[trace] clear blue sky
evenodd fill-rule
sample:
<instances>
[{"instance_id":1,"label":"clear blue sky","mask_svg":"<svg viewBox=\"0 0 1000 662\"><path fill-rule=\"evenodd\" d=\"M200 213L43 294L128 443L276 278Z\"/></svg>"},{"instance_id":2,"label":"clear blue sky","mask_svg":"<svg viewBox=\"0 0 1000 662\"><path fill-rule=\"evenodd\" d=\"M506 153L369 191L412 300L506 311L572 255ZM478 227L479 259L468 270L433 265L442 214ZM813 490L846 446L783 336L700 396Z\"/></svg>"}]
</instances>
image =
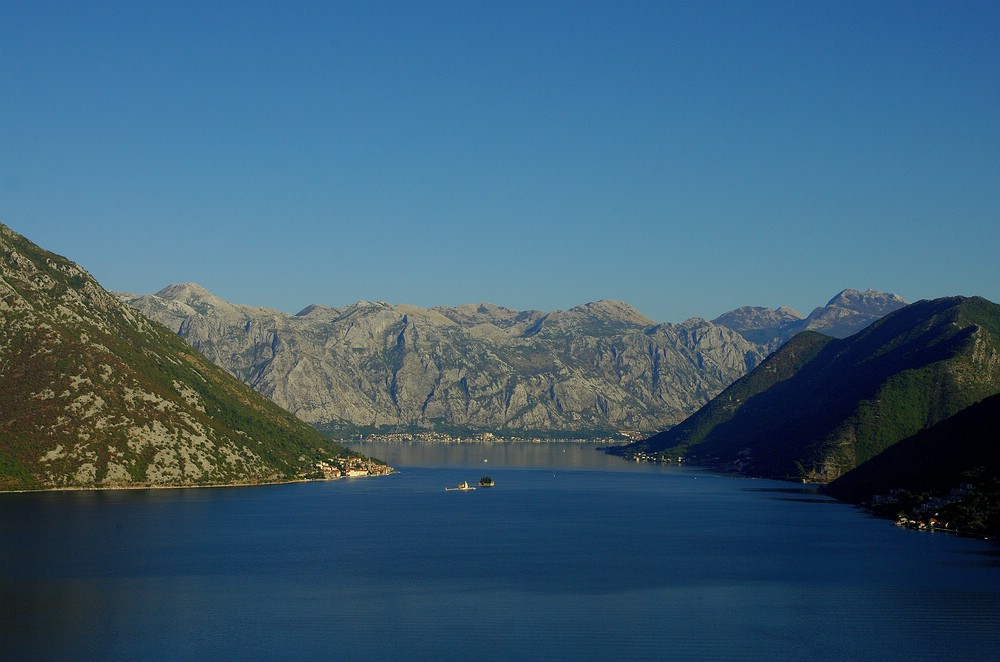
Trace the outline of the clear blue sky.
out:
<instances>
[{"instance_id":1,"label":"clear blue sky","mask_svg":"<svg viewBox=\"0 0 1000 662\"><path fill-rule=\"evenodd\" d=\"M361 299L430 306L488 301L519 309L559 310L602 298L625 300L659 322L714 316L741 305L792 306L805 313L847 287L895 292L910 300L975 293L1000 303L1000 3L951 1L645 2L117 2L0 0L0 220L46 248L81 263L109 289L148 293L174 282L196 281L227 300L295 312L311 303L339 306Z\"/></svg>"}]
</instances>

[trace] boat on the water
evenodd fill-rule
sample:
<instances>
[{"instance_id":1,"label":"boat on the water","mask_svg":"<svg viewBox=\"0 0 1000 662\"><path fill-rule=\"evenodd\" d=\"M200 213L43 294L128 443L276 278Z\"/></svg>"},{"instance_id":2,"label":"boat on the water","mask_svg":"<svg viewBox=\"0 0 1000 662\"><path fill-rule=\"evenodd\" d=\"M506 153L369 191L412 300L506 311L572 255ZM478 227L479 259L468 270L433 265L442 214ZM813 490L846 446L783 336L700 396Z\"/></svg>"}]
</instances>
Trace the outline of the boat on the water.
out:
<instances>
[{"instance_id":1,"label":"boat on the water","mask_svg":"<svg viewBox=\"0 0 1000 662\"><path fill-rule=\"evenodd\" d=\"M483 476L479 482L479 487L491 487L495 486L495 482L491 477L487 476Z\"/></svg>"},{"instance_id":2,"label":"boat on the water","mask_svg":"<svg viewBox=\"0 0 1000 662\"><path fill-rule=\"evenodd\" d=\"M477 488L469 486L468 482L464 481L455 487L446 487L445 490L448 491L473 491Z\"/></svg>"}]
</instances>

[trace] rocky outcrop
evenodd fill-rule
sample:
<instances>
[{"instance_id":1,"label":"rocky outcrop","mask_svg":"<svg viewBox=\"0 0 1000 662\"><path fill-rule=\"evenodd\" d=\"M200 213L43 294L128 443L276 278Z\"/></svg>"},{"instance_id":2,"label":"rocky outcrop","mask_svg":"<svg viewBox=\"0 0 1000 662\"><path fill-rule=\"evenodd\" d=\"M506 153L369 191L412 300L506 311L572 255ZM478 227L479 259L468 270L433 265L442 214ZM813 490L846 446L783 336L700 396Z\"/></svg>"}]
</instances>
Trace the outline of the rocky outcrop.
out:
<instances>
[{"instance_id":1,"label":"rocky outcrop","mask_svg":"<svg viewBox=\"0 0 1000 662\"><path fill-rule=\"evenodd\" d=\"M225 302L195 284L181 284L144 296L121 295L129 304L172 329L216 363L306 422L336 430L352 428L445 427L510 431L601 431L623 429L653 431L681 420L763 359L764 349L723 326L695 318L679 324L657 324L625 303L601 300L564 311L517 311L487 303L430 309L363 301L341 308L312 305L295 315Z\"/></svg>"}]
</instances>

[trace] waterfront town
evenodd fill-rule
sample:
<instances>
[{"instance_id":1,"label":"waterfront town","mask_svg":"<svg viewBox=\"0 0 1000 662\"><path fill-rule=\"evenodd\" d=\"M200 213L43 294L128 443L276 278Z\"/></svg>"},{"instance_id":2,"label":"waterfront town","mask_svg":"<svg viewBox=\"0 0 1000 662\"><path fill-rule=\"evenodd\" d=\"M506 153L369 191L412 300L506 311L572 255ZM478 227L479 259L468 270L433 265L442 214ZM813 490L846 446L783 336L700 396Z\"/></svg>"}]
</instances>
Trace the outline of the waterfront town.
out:
<instances>
[{"instance_id":1,"label":"waterfront town","mask_svg":"<svg viewBox=\"0 0 1000 662\"><path fill-rule=\"evenodd\" d=\"M348 457L328 460L320 460L315 463L316 473L315 478L334 479L346 477L379 476L384 476L394 473L394 468L366 457Z\"/></svg>"}]
</instances>

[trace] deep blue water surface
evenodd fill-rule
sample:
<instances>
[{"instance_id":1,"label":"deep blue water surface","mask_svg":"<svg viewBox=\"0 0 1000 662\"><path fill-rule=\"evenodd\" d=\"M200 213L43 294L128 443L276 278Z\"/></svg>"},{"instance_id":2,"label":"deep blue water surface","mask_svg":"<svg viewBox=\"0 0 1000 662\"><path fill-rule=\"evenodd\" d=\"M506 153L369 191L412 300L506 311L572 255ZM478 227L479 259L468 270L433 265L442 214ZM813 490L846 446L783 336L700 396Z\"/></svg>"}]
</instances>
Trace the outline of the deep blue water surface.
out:
<instances>
[{"instance_id":1,"label":"deep blue water surface","mask_svg":"<svg viewBox=\"0 0 1000 662\"><path fill-rule=\"evenodd\" d=\"M0 494L0 655L19 660L334 659L734 659L843 660L996 659L1000 652L1000 551L994 542L904 530L789 484L712 475L694 469L626 463L579 444L360 445L400 469L397 476L248 488ZM464 480L474 483L488 473L498 486L464 493L443 490Z\"/></svg>"}]
</instances>

